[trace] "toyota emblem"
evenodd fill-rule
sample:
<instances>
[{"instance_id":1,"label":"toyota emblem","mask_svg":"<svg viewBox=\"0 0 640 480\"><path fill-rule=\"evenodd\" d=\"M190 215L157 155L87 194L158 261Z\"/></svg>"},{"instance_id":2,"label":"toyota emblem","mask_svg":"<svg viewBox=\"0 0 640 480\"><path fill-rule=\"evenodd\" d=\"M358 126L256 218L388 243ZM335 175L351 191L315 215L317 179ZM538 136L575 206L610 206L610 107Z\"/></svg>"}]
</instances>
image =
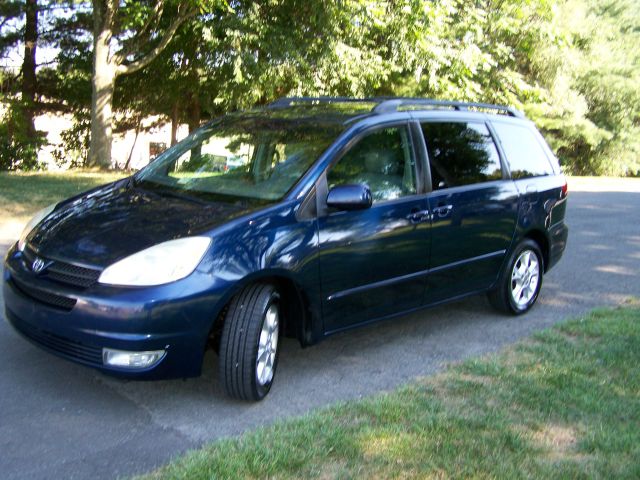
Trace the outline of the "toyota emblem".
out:
<instances>
[{"instance_id":1,"label":"toyota emblem","mask_svg":"<svg viewBox=\"0 0 640 480\"><path fill-rule=\"evenodd\" d=\"M46 265L45 261L42 259L37 257L33 262L32 265L32 271L35 273L41 273L44 269Z\"/></svg>"}]
</instances>

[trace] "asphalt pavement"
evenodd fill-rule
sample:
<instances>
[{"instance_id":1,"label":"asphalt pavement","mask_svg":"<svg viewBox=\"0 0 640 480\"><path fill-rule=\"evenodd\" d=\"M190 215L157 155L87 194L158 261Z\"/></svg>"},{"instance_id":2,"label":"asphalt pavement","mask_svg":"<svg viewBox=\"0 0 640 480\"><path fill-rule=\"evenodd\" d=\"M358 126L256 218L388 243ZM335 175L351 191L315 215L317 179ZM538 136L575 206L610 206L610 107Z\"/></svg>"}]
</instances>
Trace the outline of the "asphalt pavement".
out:
<instances>
[{"instance_id":1,"label":"asphalt pavement","mask_svg":"<svg viewBox=\"0 0 640 480\"><path fill-rule=\"evenodd\" d=\"M602 180L571 185L567 217L570 229L568 249L560 263L545 277L538 304L526 316L510 317L495 313L483 295L334 336L315 346L302 350L294 340L284 340L276 382L269 396L259 404L228 400L217 381L217 357L207 354L203 376L195 379L153 382L120 381L52 356L27 343L5 322L0 321L0 477L7 479L110 479L149 471L188 449L219 438L229 436L340 401L388 390L419 376L434 374L447 364L491 352L564 319L577 316L597 306L617 304L632 296L640 297L640 180ZM9 245L0 245L3 253Z\"/></svg>"}]
</instances>

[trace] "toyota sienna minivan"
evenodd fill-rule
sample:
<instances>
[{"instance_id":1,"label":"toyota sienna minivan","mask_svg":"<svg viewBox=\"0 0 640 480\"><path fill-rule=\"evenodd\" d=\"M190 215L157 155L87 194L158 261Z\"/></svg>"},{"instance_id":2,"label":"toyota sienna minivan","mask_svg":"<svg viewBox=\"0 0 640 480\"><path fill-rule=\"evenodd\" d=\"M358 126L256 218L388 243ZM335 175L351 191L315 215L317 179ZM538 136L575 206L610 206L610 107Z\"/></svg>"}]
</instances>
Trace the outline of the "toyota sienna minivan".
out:
<instances>
[{"instance_id":1,"label":"toyota sienna minivan","mask_svg":"<svg viewBox=\"0 0 640 480\"><path fill-rule=\"evenodd\" d=\"M28 340L56 355L119 376L154 379L200 375L205 349L214 348L219 354L219 377L230 396L257 401L269 393L276 371L281 337L287 334L306 347L336 332L482 292L498 310L517 315L527 312L537 300L544 275L563 256L568 232L564 220L568 187L557 160L532 122L515 109L495 105L413 99L284 98L262 109L228 115L211 121L131 176L50 206L36 214L5 258L3 286L7 320Z\"/></svg>"}]
</instances>

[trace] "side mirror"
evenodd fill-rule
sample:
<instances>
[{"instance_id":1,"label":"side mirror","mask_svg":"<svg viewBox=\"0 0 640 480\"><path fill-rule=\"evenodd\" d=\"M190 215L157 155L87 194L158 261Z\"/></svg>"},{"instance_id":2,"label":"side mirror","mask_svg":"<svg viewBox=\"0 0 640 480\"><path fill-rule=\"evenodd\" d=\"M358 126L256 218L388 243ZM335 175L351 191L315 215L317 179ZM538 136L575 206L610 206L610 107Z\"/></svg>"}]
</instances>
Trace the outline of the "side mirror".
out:
<instances>
[{"instance_id":1,"label":"side mirror","mask_svg":"<svg viewBox=\"0 0 640 480\"><path fill-rule=\"evenodd\" d=\"M372 197L370 189L367 184L354 184L350 185L340 185L333 188L328 193L326 201L328 207L335 208L341 210L357 210L370 208L372 204Z\"/></svg>"}]
</instances>

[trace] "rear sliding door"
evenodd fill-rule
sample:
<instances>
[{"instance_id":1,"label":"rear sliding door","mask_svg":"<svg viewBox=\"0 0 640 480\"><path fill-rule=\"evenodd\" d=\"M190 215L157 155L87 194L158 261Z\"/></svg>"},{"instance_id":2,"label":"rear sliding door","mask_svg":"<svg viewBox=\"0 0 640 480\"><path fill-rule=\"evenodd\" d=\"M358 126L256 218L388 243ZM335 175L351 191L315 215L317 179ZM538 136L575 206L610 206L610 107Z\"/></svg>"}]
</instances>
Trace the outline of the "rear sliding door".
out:
<instances>
[{"instance_id":1,"label":"rear sliding door","mask_svg":"<svg viewBox=\"0 0 640 480\"><path fill-rule=\"evenodd\" d=\"M517 220L518 194L513 181L505 178L497 148L485 123L469 121L421 122L429 160L432 191L428 196L429 209L432 215L429 267L424 303L429 304L488 288L495 282L506 252L512 240Z\"/></svg>"}]
</instances>

